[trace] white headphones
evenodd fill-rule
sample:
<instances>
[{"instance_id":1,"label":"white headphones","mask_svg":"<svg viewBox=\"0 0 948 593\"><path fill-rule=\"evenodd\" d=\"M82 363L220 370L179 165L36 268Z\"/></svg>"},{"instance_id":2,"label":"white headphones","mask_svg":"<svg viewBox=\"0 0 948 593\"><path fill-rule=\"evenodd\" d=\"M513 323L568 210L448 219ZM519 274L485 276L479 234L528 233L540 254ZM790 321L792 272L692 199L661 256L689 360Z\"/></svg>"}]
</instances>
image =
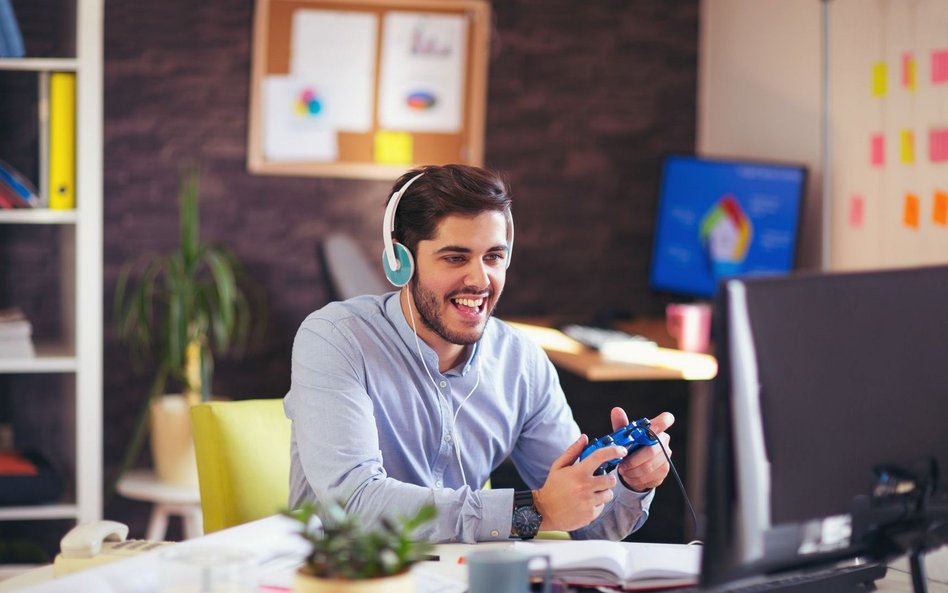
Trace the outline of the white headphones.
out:
<instances>
[{"instance_id":1,"label":"white headphones","mask_svg":"<svg viewBox=\"0 0 948 593\"><path fill-rule=\"evenodd\" d=\"M403 245L394 241L393 236L395 229L395 215L398 204L404 194L412 183L424 175L424 171L413 177L391 196L383 218L383 241L384 245L382 257L383 270L387 279L396 287L402 287L408 284L413 274L414 268L414 262L411 252ZM514 236L514 231L512 215L509 208L504 211L507 223L507 245L508 249L504 268L509 268L511 260Z\"/></svg>"}]
</instances>

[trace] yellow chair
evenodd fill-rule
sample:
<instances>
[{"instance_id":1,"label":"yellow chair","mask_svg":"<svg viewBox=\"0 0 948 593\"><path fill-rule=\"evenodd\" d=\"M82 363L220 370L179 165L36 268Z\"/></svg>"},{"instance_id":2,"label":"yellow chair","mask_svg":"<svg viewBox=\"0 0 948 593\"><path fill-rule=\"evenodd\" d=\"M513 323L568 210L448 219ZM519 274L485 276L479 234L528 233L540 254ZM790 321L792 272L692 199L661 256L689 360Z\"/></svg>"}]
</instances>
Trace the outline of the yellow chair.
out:
<instances>
[{"instance_id":1,"label":"yellow chair","mask_svg":"<svg viewBox=\"0 0 948 593\"><path fill-rule=\"evenodd\" d=\"M214 401L192 406L191 416L205 534L275 514L287 506L289 493L291 423L284 413L281 399L258 399L237 401Z\"/></svg>"},{"instance_id":2,"label":"yellow chair","mask_svg":"<svg viewBox=\"0 0 948 593\"><path fill-rule=\"evenodd\" d=\"M272 515L285 508L288 502L291 430L291 423L284 413L281 399L258 399L237 401L216 401L198 404L190 408L198 472L204 532L208 533ZM540 539L569 539L569 533L551 531L538 534ZM484 487L490 489L490 479Z\"/></svg>"}]
</instances>

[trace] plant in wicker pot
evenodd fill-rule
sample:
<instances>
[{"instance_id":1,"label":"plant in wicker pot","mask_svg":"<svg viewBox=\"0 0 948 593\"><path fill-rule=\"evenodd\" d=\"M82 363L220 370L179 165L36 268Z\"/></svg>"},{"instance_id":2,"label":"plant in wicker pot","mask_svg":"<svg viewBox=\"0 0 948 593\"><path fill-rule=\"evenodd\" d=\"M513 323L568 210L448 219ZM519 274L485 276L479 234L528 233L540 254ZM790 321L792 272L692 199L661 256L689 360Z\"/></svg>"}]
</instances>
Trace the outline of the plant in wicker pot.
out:
<instances>
[{"instance_id":1,"label":"plant in wicker pot","mask_svg":"<svg viewBox=\"0 0 948 593\"><path fill-rule=\"evenodd\" d=\"M422 507L414 517L401 520L383 519L377 529L366 529L356 516L348 515L340 503L334 502L321 505L305 505L299 509L285 514L301 523L300 534L311 546L304 565L298 570L293 590L298 593L410 593L416 590L410 567L432 549L431 544L413 539L412 534L419 527L435 517L436 511L433 506Z\"/></svg>"},{"instance_id":2,"label":"plant in wicker pot","mask_svg":"<svg viewBox=\"0 0 948 593\"><path fill-rule=\"evenodd\" d=\"M123 266L115 290L114 323L118 334L129 347L136 366L153 359L157 366L146 404L139 415L130 445L122 462L120 476L136 462L146 433L150 432L154 467L159 478L171 483L196 484L197 477L189 415L190 405L210 399L213 369L213 353L239 352L247 342L253 319L262 317L262 305L252 309L248 291L249 285L240 263L225 246L201 242L199 233L198 171L193 168L182 175L179 198L180 212L180 244L171 252L145 255ZM165 394L169 384L181 387L181 393Z\"/></svg>"}]
</instances>

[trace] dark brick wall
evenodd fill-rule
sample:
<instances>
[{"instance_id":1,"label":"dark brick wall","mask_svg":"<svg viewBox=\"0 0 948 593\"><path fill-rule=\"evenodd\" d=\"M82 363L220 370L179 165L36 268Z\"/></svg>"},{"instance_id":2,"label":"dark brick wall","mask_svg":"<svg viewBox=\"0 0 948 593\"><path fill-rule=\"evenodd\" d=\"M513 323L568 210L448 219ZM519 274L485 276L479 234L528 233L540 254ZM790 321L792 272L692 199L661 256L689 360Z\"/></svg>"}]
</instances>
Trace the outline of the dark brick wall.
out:
<instances>
[{"instance_id":1,"label":"dark brick wall","mask_svg":"<svg viewBox=\"0 0 948 593\"><path fill-rule=\"evenodd\" d=\"M517 248L500 314L509 315L574 313L585 317L616 310L644 314L661 312L664 300L648 291L647 275L660 157L665 151L691 151L694 145L697 82L698 0L504 0L495 2L486 135L486 165L506 173L515 198ZM301 318L331 299L317 255L318 241L331 230L349 230L373 257L380 249L379 233L382 205L391 182L249 175L245 168L252 11L252 0L165 1L107 0L105 26L105 286L108 325L115 281L122 263L145 251L170 249L176 242L178 171L192 161L202 166L202 232L206 239L227 242L263 287L270 312L268 329L249 357L237 362L219 361L214 391L236 398L282 395L288 387L290 346ZM106 476L113 477L146 388L147 374L134 371L125 352L107 324L105 360ZM106 510L107 516L140 525L143 509L115 499Z\"/></svg>"}]
</instances>

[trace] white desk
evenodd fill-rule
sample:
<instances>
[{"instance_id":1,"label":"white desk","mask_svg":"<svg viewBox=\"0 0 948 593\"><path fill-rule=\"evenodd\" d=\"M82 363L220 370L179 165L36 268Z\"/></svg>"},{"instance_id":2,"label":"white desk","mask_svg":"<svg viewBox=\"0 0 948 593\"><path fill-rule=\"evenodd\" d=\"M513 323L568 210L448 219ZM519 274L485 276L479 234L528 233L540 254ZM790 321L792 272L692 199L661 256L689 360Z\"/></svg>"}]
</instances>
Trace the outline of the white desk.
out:
<instances>
[{"instance_id":1,"label":"white desk","mask_svg":"<svg viewBox=\"0 0 948 593\"><path fill-rule=\"evenodd\" d=\"M99 593L156 593L159 587L160 551L155 551L44 582L16 590L25 593L74 593L78 591L95 591ZM292 571L286 566L296 558L300 558L305 554L306 544L296 533L296 523L278 515L177 544L176 546L198 547L205 545L243 548L255 552L265 574L282 565L285 571ZM454 544L437 547L442 563L423 563L423 569L464 582L466 578L465 567L457 563L457 558L471 551L472 546ZM929 583L930 593L948 593L948 550L943 549L928 561L929 577L941 581ZM879 591L885 593L909 593L912 589L908 574L890 569L886 578L879 582ZM478 544L478 548L496 545L502 544Z\"/></svg>"}]
</instances>

